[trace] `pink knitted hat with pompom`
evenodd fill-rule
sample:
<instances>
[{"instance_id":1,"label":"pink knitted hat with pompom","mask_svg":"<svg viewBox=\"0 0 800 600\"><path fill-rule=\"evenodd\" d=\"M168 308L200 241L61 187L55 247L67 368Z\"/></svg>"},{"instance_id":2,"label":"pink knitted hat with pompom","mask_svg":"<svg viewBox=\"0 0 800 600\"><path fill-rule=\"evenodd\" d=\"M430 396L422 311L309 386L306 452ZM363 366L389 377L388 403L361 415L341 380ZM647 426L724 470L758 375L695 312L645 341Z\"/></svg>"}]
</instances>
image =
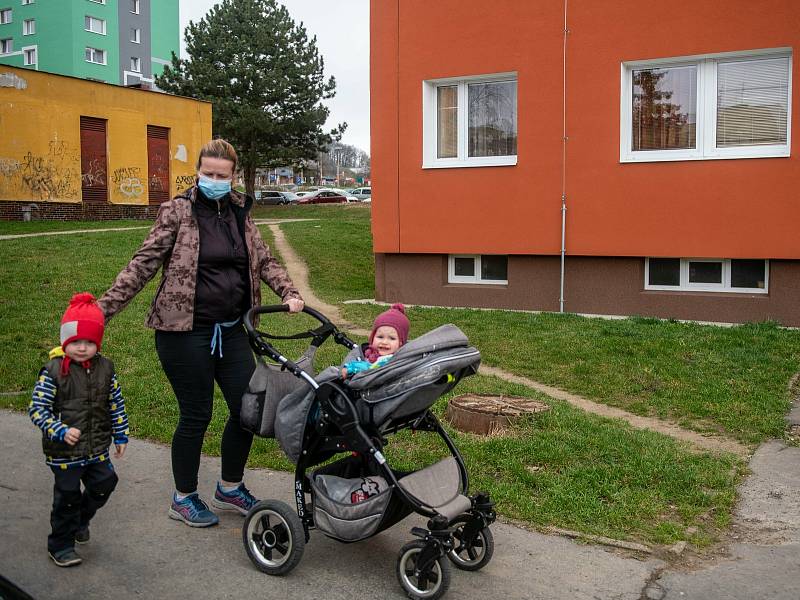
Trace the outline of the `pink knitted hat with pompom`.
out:
<instances>
[{"instance_id":1,"label":"pink knitted hat with pompom","mask_svg":"<svg viewBox=\"0 0 800 600\"><path fill-rule=\"evenodd\" d=\"M405 316L405 308L403 304L397 303L391 306L390 309L378 315L375 320L373 326L369 339L370 346L372 345L375 334L378 329L383 326L389 326L393 328L397 331L401 346L407 342L410 325L409 319Z\"/></svg>"}]
</instances>

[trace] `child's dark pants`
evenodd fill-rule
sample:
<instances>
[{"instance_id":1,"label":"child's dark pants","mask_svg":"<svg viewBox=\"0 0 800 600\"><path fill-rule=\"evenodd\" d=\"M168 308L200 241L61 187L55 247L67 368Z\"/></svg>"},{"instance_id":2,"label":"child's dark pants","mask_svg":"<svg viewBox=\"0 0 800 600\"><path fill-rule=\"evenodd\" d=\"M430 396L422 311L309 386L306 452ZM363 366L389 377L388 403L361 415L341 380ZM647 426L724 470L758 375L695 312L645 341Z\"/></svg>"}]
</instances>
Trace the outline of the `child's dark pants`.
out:
<instances>
[{"instance_id":1,"label":"child's dark pants","mask_svg":"<svg viewBox=\"0 0 800 600\"><path fill-rule=\"evenodd\" d=\"M107 501L117 484L118 478L110 461L104 461L81 467L74 467L66 469L51 466L55 479L53 505L51 520L52 531L48 538L48 552L55 553L74 546L74 539L77 531L86 527L95 514ZM81 481L85 489L81 493Z\"/></svg>"}]
</instances>

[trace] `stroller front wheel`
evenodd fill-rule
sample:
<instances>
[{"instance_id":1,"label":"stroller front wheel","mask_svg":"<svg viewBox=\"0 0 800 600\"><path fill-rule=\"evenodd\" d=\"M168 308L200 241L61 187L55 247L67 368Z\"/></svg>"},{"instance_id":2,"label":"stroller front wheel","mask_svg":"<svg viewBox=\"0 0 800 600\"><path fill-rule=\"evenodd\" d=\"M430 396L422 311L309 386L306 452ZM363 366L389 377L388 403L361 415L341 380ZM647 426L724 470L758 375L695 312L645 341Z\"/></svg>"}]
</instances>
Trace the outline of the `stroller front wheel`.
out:
<instances>
[{"instance_id":1,"label":"stroller front wheel","mask_svg":"<svg viewBox=\"0 0 800 600\"><path fill-rule=\"evenodd\" d=\"M294 510L285 503L277 500L263 500L253 506L246 517L242 530L244 546L247 553L256 568L270 575L283 575L291 571L299 562L304 551L305 539L302 523Z\"/></svg>"},{"instance_id":2,"label":"stroller front wheel","mask_svg":"<svg viewBox=\"0 0 800 600\"><path fill-rule=\"evenodd\" d=\"M403 546L396 564L396 574L401 585L411 600L436 600L445 594L450 584L450 570L449 563L441 556L437 557L433 564L423 571L417 568L418 560L422 551L426 546L426 542L422 540L415 540Z\"/></svg>"},{"instance_id":3,"label":"stroller front wheel","mask_svg":"<svg viewBox=\"0 0 800 600\"><path fill-rule=\"evenodd\" d=\"M489 527L484 527L476 531L470 527L473 517L468 514L462 514L450 522L453 528L454 548L448 553L448 557L456 568L467 571L477 571L489 563L493 555L494 547L493 535Z\"/></svg>"}]
</instances>

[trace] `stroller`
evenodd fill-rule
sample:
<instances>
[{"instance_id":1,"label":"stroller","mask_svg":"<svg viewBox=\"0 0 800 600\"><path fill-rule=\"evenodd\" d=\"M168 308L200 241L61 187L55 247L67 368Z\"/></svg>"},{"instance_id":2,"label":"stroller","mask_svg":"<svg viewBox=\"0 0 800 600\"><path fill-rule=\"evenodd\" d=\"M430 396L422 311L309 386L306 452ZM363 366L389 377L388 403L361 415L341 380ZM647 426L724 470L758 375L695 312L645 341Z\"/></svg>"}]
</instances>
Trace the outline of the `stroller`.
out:
<instances>
[{"instance_id":1,"label":"stroller","mask_svg":"<svg viewBox=\"0 0 800 600\"><path fill-rule=\"evenodd\" d=\"M409 342L398 350L389 363L342 380L339 368L330 367L315 376L313 372L314 353L329 338L350 350L345 361L363 359L362 350L322 314L306 306L303 311L321 323L316 329L287 336L271 335L253 326L258 314L288 311L287 305L260 306L249 311L243 320L259 362L242 401L241 424L259 436L275 437L284 452L296 465L294 491L296 510L278 500L262 500L249 511L242 530L246 553L257 568L270 575L285 575L299 563L312 528L344 543L367 539L415 512L428 518L427 527L412 527L411 534L417 538L401 547L395 570L400 584L410 598L436 599L447 591L450 581L450 563L460 570L475 571L485 566L492 558L495 543L489 527L496 519L494 504L486 492L469 496L467 469L456 447L429 408L439 397L452 389L461 378L476 373L481 357L455 325L444 325ZM388 436L403 429L439 434L451 456L413 473L391 468L382 452ZM268 340L310 338L309 347L297 361L288 360ZM277 364L265 363L264 356Z\"/></svg>"}]
</instances>

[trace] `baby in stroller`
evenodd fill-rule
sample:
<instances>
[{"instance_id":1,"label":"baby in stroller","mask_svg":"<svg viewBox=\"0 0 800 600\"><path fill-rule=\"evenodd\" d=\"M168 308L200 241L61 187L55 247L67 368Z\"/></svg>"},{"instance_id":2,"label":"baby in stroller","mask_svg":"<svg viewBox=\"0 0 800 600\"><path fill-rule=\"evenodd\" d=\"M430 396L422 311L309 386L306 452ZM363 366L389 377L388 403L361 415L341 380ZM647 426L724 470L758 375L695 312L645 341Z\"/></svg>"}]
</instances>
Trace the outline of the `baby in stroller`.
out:
<instances>
[{"instance_id":1,"label":"baby in stroller","mask_svg":"<svg viewBox=\"0 0 800 600\"><path fill-rule=\"evenodd\" d=\"M320 321L321 327L299 334L279 337L254 328L256 314L286 311L282 305L255 308L245 316L245 325L260 363L242 402L242 425L261 435L275 437L284 453L296 464L294 494L296 510L277 500L262 500L249 512L242 531L245 550L256 568L274 576L290 572L299 562L312 528L344 543L367 539L414 513L428 518L427 527L412 527L411 534L417 538L402 547L396 564L397 579L410 598L441 598L450 584L450 564L462 570L476 571L490 562L495 544L489 527L495 520L494 504L487 493L470 495L467 470L457 448L430 409L435 401L454 387L462 377L476 373L481 354L468 344L467 338L455 325L443 325L406 343L408 319L397 305L377 318L370 340L374 343L377 331L390 320L399 340L390 360L379 368L370 368L343 376L342 367L330 367L314 376L313 361L315 350L329 337L350 350L343 364L367 360L373 344L358 346L321 314L307 306L303 311ZM450 455L436 463L410 473L392 469L383 453L391 435L403 429L437 434L447 447ZM285 358L268 340L312 338L308 349L296 362ZM262 359L267 356L278 365L267 365Z\"/></svg>"},{"instance_id":2,"label":"baby in stroller","mask_svg":"<svg viewBox=\"0 0 800 600\"><path fill-rule=\"evenodd\" d=\"M378 315L374 322L366 347L362 349L365 360L356 360L345 363L342 367L342 378L344 379L365 370L382 366L389 362L397 350L406 343L410 327L410 323L405 313L405 307L401 304L393 304L390 309Z\"/></svg>"}]
</instances>

